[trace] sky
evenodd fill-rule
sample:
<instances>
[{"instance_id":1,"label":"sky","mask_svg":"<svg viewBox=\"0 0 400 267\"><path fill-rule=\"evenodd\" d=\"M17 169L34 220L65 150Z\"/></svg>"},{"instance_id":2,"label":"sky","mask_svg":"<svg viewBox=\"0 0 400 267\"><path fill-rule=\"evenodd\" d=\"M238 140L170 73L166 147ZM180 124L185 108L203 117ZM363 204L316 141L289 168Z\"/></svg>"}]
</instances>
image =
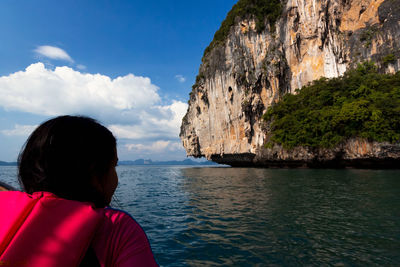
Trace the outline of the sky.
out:
<instances>
[{"instance_id":1,"label":"sky","mask_svg":"<svg viewBox=\"0 0 400 267\"><path fill-rule=\"evenodd\" d=\"M183 160L187 156L179 138L179 130L182 118L186 112L189 95L200 65L203 52L236 0L208 0L198 1L176 0L153 1L103 0L0 0L0 161L16 161L22 146L30 134L40 123L59 115L83 115L93 117L110 129L118 140L118 155L120 160L133 160L141 158L157 160Z\"/></svg>"}]
</instances>

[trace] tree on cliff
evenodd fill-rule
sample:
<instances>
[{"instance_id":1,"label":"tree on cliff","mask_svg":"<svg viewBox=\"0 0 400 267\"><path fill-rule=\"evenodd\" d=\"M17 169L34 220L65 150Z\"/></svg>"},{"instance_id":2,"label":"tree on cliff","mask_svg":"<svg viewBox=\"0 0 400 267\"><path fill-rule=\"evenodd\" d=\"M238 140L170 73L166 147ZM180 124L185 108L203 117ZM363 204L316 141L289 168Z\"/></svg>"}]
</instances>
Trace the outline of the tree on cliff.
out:
<instances>
[{"instance_id":1,"label":"tree on cliff","mask_svg":"<svg viewBox=\"0 0 400 267\"><path fill-rule=\"evenodd\" d=\"M297 90L297 94L286 94L282 100L270 108L264 115L264 120L269 126L267 146L277 143L282 145L286 148L292 148L297 146L318 147L330 148L352 137L358 137L374 141L396 143L400 141L400 72L393 74L379 74L373 62L359 64L356 69L349 70L342 77L329 79L322 78L309 85Z\"/></svg>"}]
</instances>

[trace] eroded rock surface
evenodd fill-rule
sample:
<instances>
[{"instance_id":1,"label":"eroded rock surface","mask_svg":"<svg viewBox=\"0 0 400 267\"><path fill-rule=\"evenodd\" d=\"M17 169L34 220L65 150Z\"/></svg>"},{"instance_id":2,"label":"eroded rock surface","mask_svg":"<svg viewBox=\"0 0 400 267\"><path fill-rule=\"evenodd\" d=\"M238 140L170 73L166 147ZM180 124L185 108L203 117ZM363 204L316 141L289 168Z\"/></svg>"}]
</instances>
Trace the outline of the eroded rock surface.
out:
<instances>
[{"instance_id":1,"label":"eroded rock surface","mask_svg":"<svg viewBox=\"0 0 400 267\"><path fill-rule=\"evenodd\" d=\"M310 166L312 162L328 162L333 160L353 163L359 159L385 158L387 162L400 157L398 146L393 146L393 151L385 154L381 151L391 151L390 144L369 143L362 140L352 140L332 150L314 151L304 148L286 151L279 147L268 149L264 148L265 132L261 117L272 103L277 102L285 93L295 93L295 90L320 77L336 77L341 75L349 68L364 60L374 60L382 72L394 73L400 69L400 0L288 0L282 2L284 6L282 15L272 30L268 24L264 31L257 33L255 20L250 17L246 19L237 19L224 45L216 46L203 58L198 78L190 97L188 111L182 122L180 137L189 156L204 157L218 162L241 166L245 165L268 166L284 162ZM383 59L391 53L397 59L387 62ZM363 153L359 153L359 146L353 144L363 142Z\"/></svg>"}]
</instances>

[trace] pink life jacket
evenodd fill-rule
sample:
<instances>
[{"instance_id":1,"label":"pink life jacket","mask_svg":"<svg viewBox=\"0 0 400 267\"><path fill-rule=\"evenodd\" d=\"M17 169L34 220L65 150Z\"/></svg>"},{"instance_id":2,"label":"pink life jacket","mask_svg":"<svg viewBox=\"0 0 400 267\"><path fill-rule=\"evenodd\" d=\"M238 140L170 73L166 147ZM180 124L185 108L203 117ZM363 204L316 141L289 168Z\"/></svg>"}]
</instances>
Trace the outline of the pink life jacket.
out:
<instances>
[{"instance_id":1,"label":"pink life jacket","mask_svg":"<svg viewBox=\"0 0 400 267\"><path fill-rule=\"evenodd\" d=\"M0 265L11 266L78 266L89 246L98 224L101 220L103 216L103 209L96 210L91 204L77 201L68 200L60 198L49 192L36 192L31 195L17 191L5 191L0 193Z\"/></svg>"}]
</instances>

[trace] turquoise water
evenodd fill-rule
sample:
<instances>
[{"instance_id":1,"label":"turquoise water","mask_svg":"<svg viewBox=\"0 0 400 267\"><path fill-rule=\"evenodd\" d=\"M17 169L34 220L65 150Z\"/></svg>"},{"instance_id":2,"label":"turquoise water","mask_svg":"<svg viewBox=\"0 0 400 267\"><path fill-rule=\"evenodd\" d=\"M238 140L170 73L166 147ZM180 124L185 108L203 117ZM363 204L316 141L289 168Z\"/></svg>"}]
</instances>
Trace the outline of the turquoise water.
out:
<instances>
[{"instance_id":1,"label":"turquoise water","mask_svg":"<svg viewBox=\"0 0 400 267\"><path fill-rule=\"evenodd\" d=\"M119 175L119 184L113 206L127 210L144 228L149 238L157 261L163 266L193 266L216 265L250 266L259 265L295 266L300 265L375 266L379 265L400 266L400 170L325 170L291 169L215 168L198 168L174 166L119 166L117 170ZM15 167L0 167L0 180L15 183Z\"/></svg>"}]
</instances>

